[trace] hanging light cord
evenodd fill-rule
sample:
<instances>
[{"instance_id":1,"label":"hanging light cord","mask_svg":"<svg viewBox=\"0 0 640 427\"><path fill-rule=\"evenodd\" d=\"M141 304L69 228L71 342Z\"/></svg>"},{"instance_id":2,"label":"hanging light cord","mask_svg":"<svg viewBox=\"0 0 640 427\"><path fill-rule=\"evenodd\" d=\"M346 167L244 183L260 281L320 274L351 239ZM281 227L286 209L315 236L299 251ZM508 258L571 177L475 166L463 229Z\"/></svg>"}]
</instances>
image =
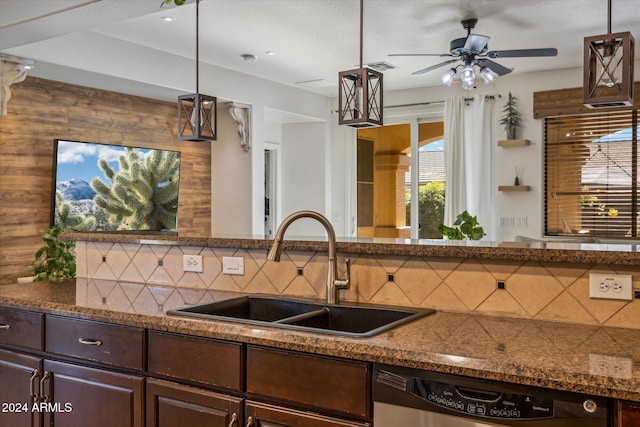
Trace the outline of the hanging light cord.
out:
<instances>
[{"instance_id":1,"label":"hanging light cord","mask_svg":"<svg viewBox=\"0 0 640 427\"><path fill-rule=\"evenodd\" d=\"M196 99L200 98L199 97L199 0L196 0Z\"/></svg>"},{"instance_id":2,"label":"hanging light cord","mask_svg":"<svg viewBox=\"0 0 640 427\"><path fill-rule=\"evenodd\" d=\"M360 68L363 68L363 0L360 0Z\"/></svg>"},{"instance_id":3,"label":"hanging light cord","mask_svg":"<svg viewBox=\"0 0 640 427\"><path fill-rule=\"evenodd\" d=\"M612 32L612 0L608 0L608 34L611 34Z\"/></svg>"}]
</instances>

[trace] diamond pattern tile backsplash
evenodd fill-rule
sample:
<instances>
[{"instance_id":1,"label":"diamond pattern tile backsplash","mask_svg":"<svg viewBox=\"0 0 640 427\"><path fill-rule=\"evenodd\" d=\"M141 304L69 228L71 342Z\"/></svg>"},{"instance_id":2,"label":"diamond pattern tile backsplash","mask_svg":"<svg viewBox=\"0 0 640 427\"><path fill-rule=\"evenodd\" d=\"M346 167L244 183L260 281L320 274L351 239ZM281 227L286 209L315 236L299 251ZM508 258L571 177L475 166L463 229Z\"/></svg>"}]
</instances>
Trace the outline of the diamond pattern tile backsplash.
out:
<instances>
[{"instance_id":1,"label":"diamond pattern tile backsplash","mask_svg":"<svg viewBox=\"0 0 640 427\"><path fill-rule=\"evenodd\" d=\"M589 298L589 273L616 273L633 275L633 288L640 291L640 270L635 266L602 265L422 257L386 256L348 254L351 261L351 288L341 292L342 301L435 308L439 310L598 325L615 326L640 329L640 301L593 300ZM254 250L91 242L77 242L78 281L78 299L92 307L117 307L131 313L160 314L171 308L213 301L243 293L261 293L296 297L325 298L327 258L324 253L290 251L282 254L281 263L267 262L265 250ZM241 276L222 274L222 260L224 256L244 257L245 274ZM183 272L183 254L197 254L203 256L203 273ZM339 254L338 261L342 274L347 254ZM497 289L497 281L504 281L504 289Z\"/></svg>"}]
</instances>

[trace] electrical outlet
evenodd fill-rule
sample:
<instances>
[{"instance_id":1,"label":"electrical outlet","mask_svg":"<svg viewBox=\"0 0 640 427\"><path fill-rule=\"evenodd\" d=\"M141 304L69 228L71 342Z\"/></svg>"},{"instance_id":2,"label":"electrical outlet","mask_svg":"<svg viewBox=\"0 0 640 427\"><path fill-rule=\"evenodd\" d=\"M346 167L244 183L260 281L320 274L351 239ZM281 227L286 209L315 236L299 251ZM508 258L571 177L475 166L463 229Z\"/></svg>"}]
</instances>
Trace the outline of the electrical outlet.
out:
<instances>
[{"instance_id":1,"label":"electrical outlet","mask_svg":"<svg viewBox=\"0 0 640 427\"><path fill-rule=\"evenodd\" d=\"M223 257L222 263L223 265L223 274L234 275L244 275L244 257Z\"/></svg>"},{"instance_id":2,"label":"electrical outlet","mask_svg":"<svg viewBox=\"0 0 640 427\"><path fill-rule=\"evenodd\" d=\"M183 270L186 272L199 272L199 273L203 272L203 264L201 255L183 255Z\"/></svg>"},{"instance_id":3,"label":"electrical outlet","mask_svg":"<svg viewBox=\"0 0 640 427\"><path fill-rule=\"evenodd\" d=\"M589 277L590 283L590 297L593 298L611 299L626 300L633 300L632 275L590 273Z\"/></svg>"},{"instance_id":4,"label":"electrical outlet","mask_svg":"<svg viewBox=\"0 0 640 427\"><path fill-rule=\"evenodd\" d=\"M633 375L633 361L629 358L616 357L596 354L589 354L589 373L593 375L607 376L619 378L625 378L630 379Z\"/></svg>"}]
</instances>

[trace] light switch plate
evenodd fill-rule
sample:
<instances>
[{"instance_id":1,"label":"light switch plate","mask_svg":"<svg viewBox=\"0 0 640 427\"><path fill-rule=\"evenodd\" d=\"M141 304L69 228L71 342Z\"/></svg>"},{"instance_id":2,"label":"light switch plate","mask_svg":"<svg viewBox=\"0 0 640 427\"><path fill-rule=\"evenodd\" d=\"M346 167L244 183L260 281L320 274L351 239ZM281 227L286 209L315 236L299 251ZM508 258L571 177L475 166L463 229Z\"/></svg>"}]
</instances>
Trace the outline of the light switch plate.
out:
<instances>
[{"instance_id":1,"label":"light switch plate","mask_svg":"<svg viewBox=\"0 0 640 427\"><path fill-rule=\"evenodd\" d=\"M633 300L632 275L610 274L590 273L589 277L590 281L590 297L593 298L609 299L626 300Z\"/></svg>"},{"instance_id":2,"label":"light switch plate","mask_svg":"<svg viewBox=\"0 0 640 427\"><path fill-rule=\"evenodd\" d=\"M234 275L244 275L244 257L223 257L222 263L223 265L223 274Z\"/></svg>"}]
</instances>

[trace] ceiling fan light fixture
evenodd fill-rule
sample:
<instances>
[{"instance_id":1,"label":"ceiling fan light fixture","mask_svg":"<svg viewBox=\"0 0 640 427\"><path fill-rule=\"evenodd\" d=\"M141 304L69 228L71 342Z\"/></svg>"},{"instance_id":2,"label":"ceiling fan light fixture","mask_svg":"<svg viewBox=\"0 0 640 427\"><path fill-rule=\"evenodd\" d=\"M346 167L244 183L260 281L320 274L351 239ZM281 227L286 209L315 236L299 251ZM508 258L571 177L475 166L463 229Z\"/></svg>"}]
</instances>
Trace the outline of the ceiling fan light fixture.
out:
<instances>
[{"instance_id":1,"label":"ceiling fan light fixture","mask_svg":"<svg viewBox=\"0 0 640 427\"><path fill-rule=\"evenodd\" d=\"M488 85L492 83L498 76L499 75L489 68L485 66L480 69L480 75L482 78L485 84Z\"/></svg>"},{"instance_id":2,"label":"ceiling fan light fixture","mask_svg":"<svg viewBox=\"0 0 640 427\"><path fill-rule=\"evenodd\" d=\"M466 64L460 73L460 79L462 83L473 86L474 82L475 82L476 76L475 72L470 64Z\"/></svg>"},{"instance_id":3,"label":"ceiling fan light fixture","mask_svg":"<svg viewBox=\"0 0 640 427\"><path fill-rule=\"evenodd\" d=\"M456 69L454 68L450 68L446 73L442 75L441 79L444 85L451 86L452 83L455 78L456 74Z\"/></svg>"},{"instance_id":4,"label":"ceiling fan light fixture","mask_svg":"<svg viewBox=\"0 0 640 427\"><path fill-rule=\"evenodd\" d=\"M471 90L475 88L475 86L474 82L471 82L471 83L463 81L461 85L462 88L466 90Z\"/></svg>"}]
</instances>

